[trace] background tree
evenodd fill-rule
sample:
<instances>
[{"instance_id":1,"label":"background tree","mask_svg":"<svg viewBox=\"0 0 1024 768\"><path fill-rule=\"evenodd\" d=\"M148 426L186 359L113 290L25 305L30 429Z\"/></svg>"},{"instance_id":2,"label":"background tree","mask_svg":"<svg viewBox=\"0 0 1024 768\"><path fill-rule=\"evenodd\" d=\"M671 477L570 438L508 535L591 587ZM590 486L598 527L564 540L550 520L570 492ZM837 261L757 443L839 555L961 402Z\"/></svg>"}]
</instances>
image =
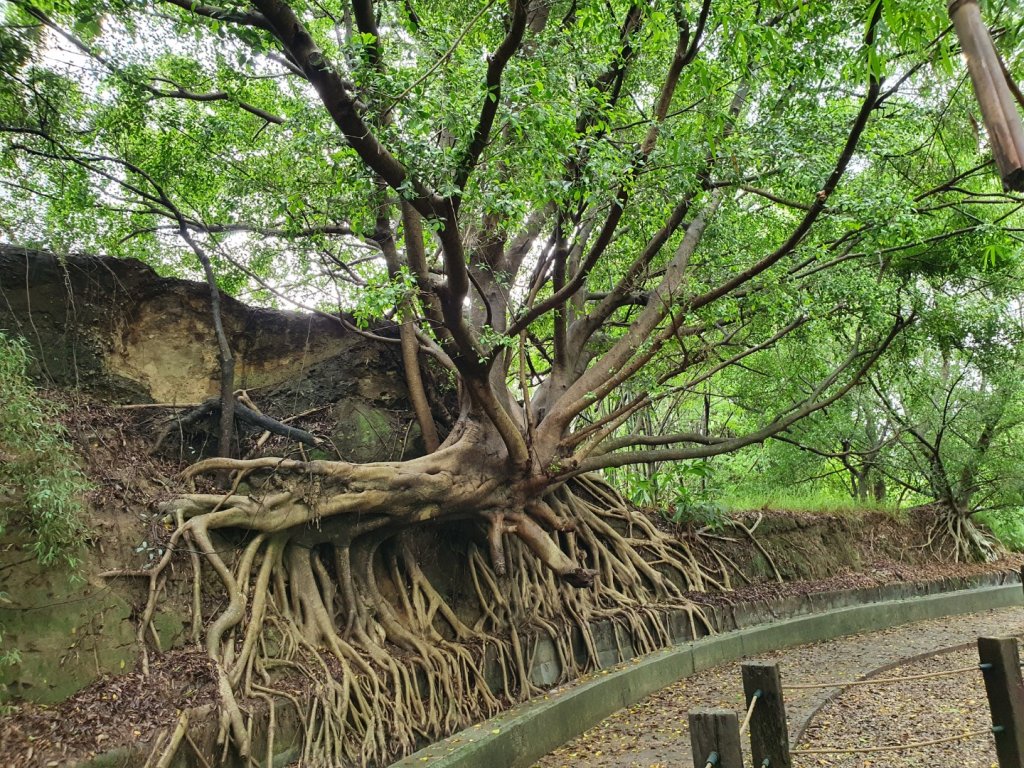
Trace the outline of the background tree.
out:
<instances>
[{"instance_id":1,"label":"background tree","mask_svg":"<svg viewBox=\"0 0 1024 768\"><path fill-rule=\"evenodd\" d=\"M591 474L600 470L716 456L760 443L837 402L859 382L928 301L917 277L958 248L965 264L980 265L984 248L1013 259L1020 199L1002 192L991 170L944 10L933 3L668 2L510 0L506 3L265 0L220 5L174 0L150 4L13 0L4 7L0 96L3 196L32 203L6 206L2 226L11 240L146 258L175 274L208 273L223 291L329 312L356 301L359 317L381 310L400 323L407 380L426 434L431 420L417 375L426 356L453 372L459 387L460 419L432 453L409 461L367 465L273 457L203 460L185 473L277 474L278 489L264 496L190 493L166 509L178 521L167 555L151 574L150 618L167 563L183 539L199 548L229 598L203 638L219 670L223 728L244 756L251 750L237 694L273 693L272 667L296 663L319 681L332 658L304 755L312 763L379 759L494 710L500 703L485 681L480 645L490 646L511 698L532 693L519 636L526 629L552 636L569 675L577 666L573 624L594 664L589 622L613 617L641 651L668 642L670 610L696 611L683 593L709 583L682 541L665 536ZM477 607L457 613L427 575L416 552L441 525L464 549ZM710 423L657 433L635 427L644 412L707 395L743 406L746 418L713 433ZM1008 5L991 9L1006 60L1016 69L1021 13ZM234 563L212 543L212 532L236 529L251 533ZM784 365L783 344L803 346L799 370Z\"/></svg>"},{"instance_id":2,"label":"background tree","mask_svg":"<svg viewBox=\"0 0 1024 768\"><path fill-rule=\"evenodd\" d=\"M917 498L940 503L933 540L938 546L951 545L956 559L993 558L992 542L977 530L971 519L976 513L1020 506L1019 439L1022 400L1020 347L1022 328L1010 311L999 312L999 303L986 295L971 315L964 301L959 302L956 319L948 317L949 306L936 310L934 322L921 328L932 333L931 344L922 347L884 382L871 381L878 402L898 429L887 463L887 476Z\"/></svg>"},{"instance_id":3,"label":"background tree","mask_svg":"<svg viewBox=\"0 0 1024 768\"><path fill-rule=\"evenodd\" d=\"M869 386L860 386L846 398L796 425L757 457L763 478L751 484L768 498L771 489L802 484L805 495L824 501L844 491L855 500L916 508L934 520L931 542L937 550L959 559L992 558L994 543L974 527L974 519L984 519L1012 540L1020 541L1016 531L1020 508L1020 426L1021 388L1019 274L1017 266L971 275L951 264L952 270L919 279L919 289L927 298L918 323L898 340L867 378ZM740 484L726 467L712 470L718 487ZM787 365L800 365L800 350L791 350Z\"/></svg>"}]
</instances>

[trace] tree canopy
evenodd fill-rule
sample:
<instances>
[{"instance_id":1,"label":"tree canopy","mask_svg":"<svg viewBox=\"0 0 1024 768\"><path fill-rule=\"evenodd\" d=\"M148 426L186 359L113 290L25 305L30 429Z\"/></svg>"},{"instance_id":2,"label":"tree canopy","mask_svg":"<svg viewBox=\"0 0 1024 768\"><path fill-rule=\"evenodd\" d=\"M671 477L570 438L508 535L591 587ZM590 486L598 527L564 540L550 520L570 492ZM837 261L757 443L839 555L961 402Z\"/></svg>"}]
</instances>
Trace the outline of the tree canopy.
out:
<instances>
[{"instance_id":1,"label":"tree canopy","mask_svg":"<svg viewBox=\"0 0 1024 768\"><path fill-rule=\"evenodd\" d=\"M945 11L935 3L810 4L728 2L719 4L447 3L262 4L219 7L190 3L19 2L6 6L3 106L5 197L32 201L8 208L4 226L10 239L149 259L180 275L196 271L196 248L210 255L222 290L326 310L357 303L363 316L398 313L416 323L420 347L459 371L473 405L486 413L517 462L544 446L541 463L562 473L660 458L702 455L770 435L833 396L942 285L1002 271L1017 263L1017 198L1000 190ZM654 444L613 434L623 419L670 391L685 390L730 364L770 365L767 351L790 336L817 352L802 391L786 393L759 429L718 446L684 433ZM1012 8L996 6L989 13L1006 60L1015 65L1021 25ZM631 381L634 397L597 419L596 407ZM505 421L513 400L527 405L529 434Z\"/></svg>"}]
</instances>

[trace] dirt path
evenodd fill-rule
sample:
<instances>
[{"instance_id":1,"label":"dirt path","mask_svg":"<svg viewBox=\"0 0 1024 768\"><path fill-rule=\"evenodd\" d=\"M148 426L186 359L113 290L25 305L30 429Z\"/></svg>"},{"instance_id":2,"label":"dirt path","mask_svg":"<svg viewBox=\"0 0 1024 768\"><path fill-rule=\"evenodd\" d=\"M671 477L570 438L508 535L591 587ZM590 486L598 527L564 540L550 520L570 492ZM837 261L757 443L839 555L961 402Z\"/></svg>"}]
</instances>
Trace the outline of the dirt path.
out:
<instances>
[{"instance_id":1,"label":"dirt path","mask_svg":"<svg viewBox=\"0 0 1024 768\"><path fill-rule=\"evenodd\" d=\"M990 726L981 675L965 674L892 686L788 690L785 695L792 740L807 726L805 742L796 746L859 746L897 744L944 737ZM769 653L757 658L779 661L783 684L858 679L883 667L908 662L885 672L886 677L962 667L977 663L977 653L973 645L979 635L1024 635L1024 610L1011 608L941 619ZM539 761L535 768L684 768L692 764L687 727L687 711L702 707L742 708L743 699L739 660L686 678L615 714ZM941 745L898 755L883 753L852 755L795 755L794 768L833 766L865 768L876 765L989 767L996 764L992 739L985 735L968 741ZM971 647L953 652L947 649L969 643Z\"/></svg>"}]
</instances>

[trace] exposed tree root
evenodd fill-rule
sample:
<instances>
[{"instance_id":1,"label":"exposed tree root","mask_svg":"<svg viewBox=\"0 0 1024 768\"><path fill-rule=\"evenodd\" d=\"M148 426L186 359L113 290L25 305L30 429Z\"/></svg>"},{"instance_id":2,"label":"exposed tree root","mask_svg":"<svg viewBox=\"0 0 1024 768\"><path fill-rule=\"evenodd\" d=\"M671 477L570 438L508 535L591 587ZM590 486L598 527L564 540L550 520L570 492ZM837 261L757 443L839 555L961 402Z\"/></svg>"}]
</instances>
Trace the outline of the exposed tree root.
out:
<instances>
[{"instance_id":1,"label":"exposed tree root","mask_svg":"<svg viewBox=\"0 0 1024 768\"><path fill-rule=\"evenodd\" d=\"M764 558L769 565L777 582L782 584L783 580L782 575L772 557L765 547L760 543L754 535L754 531L763 519L760 515L753 526L749 527L739 521L733 521L730 525L743 531L747 537Z\"/></svg>"},{"instance_id":2,"label":"exposed tree root","mask_svg":"<svg viewBox=\"0 0 1024 768\"><path fill-rule=\"evenodd\" d=\"M541 690L532 670L539 640L548 641L558 662L560 683L600 664L594 627L610 625L623 657L651 651L672 642L674 622L687 621L694 636L707 630L705 617L686 596L687 591L729 586L727 562L718 559L718 572L699 563L686 542L661 533L647 517L632 515L623 500L604 484L584 476L533 499L517 501L504 484L482 478L458 481L431 456L421 463L360 466L327 462L300 463L277 459L213 460L189 471L277 472L278 489L259 500L243 494L185 496L164 509L177 524L165 556L147 576L150 586L139 637L157 639L152 620L172 556L183 539L195 545L194 630L201 628L199 563L217 575L225 607L205 619L203 642L217 669L220 700L220 743L256 761L270 761L277 722L272 701L287 702L298 711L304 730L303 765L382 764ZM419 555L422 524L443 519L479 521L479 532L455 548L467 562L469 594L459 595L433 581L442 570ZM253 755L251 705L262 701L267 712L265 754ZM230 563L212 537L225 529L249 534ZM305 680L306 701L285 692L282 679Z\"/></svg>"},{"instance_id":3,"label":"exposed tree root","mask_svg":"<svg viewBox=\"0 0 1024 768\"><path fill-rule=\"evenodd\" d=\"M173 759L177 752L187 732L189 720L189 713L186 711L181 713L175 729L162 753L153 765L153 768L169 768Z\"/></svg>"},{"instance_id":4,"label":"exposed tree root","mask_svg":"<svg viewBox=\"0 0 1024 768\"><path fill-rule=\"evenodd\" d=\"M929 528L924 548L932 551L938 559L956 562L990 562L999 558L1000 550L998 542L976 526L969 516L954 510L946 509L935 514L934 519Z\"/></svg>"}]
</instances>

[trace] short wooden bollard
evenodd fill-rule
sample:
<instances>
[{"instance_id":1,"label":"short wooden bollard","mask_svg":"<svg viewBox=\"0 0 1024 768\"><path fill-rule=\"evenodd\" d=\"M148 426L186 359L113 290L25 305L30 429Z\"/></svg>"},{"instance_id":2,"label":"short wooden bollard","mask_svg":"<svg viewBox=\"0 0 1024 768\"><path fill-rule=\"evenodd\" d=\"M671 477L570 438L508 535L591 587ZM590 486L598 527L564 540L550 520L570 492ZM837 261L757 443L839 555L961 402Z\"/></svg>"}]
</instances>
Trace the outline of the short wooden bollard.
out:
<instances>
[{"instance_id":1,"label":"short wooden bollard","mask_svg":"<svg viewBox=\"0 0 1024 768\"><path fill-rule=\"evenodd\" d=\"M992 718L994 739L1000 768L1024 768L1024 681L1022 677L1016 638L1002 638L978 637L979 656Z\"/></svg>"},{"instance_id":2,"label":"short wooden bollard","mask_svg":"<svg viewBox=\"0 0 1024 768\"><path fill-rule=\"evenodd\" d=\"M758 700L753 710L749 728L751 751L754 766L768 766L772 768L792 768L787 722L781 683L777 663L745 662L741 666L746 707L750 707L752 699L757 695Z\"/></svg>"},{"instance_id":3,"label":"short wooden bollard","mask_svg":"<svg viewBox=\"0 0 1024 768\"><path fill-rule=\"evenodd\" d=\"M716 768L743 768L738 719L734 712L727 710L694 710L689 713L689 727L692 751L695 768L705 768L709 762Z\"/></svg>"}]
</instances>

